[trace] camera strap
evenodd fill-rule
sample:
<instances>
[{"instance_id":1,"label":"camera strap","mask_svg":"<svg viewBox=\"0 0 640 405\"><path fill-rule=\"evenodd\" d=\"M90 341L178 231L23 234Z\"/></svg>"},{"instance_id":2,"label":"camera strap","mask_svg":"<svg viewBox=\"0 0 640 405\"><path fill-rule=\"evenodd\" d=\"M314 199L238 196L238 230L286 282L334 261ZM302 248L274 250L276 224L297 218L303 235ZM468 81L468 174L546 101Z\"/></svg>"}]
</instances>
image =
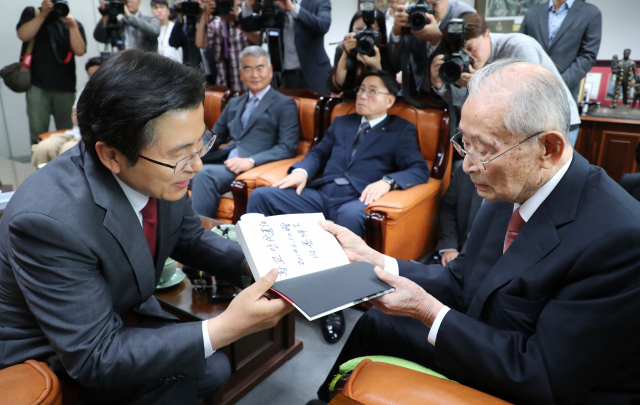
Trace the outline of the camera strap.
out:
<instances>
[{"instance_id":1,"label":"camera strap","mask_svg":"<svg viewBox=\"0 0 640 405\"><path fill-rule=\"evenodd\" d=\"M22 65L26 67L30 67L32 63L33 56L32 54L35 42L35 34L34 36L29 42L25 53L22 59ZM39 15L40 11L40 9L36 7L34 7L35 16L33 17L35 18Z\"/></svg>"},{"instance_id":2,"label":"camera strap","mask_svg":"<svg viewBox=\"0 0 640 405\"><path fill-rule=\"evenodd\" d=\"M449 94L448 104L449 114L449 134L450 140L455 135L458 125L457 111L456 111L452 101L452 91L451 84L447 83L446 86L447 91Z\"/></svg>"}]
</instances>

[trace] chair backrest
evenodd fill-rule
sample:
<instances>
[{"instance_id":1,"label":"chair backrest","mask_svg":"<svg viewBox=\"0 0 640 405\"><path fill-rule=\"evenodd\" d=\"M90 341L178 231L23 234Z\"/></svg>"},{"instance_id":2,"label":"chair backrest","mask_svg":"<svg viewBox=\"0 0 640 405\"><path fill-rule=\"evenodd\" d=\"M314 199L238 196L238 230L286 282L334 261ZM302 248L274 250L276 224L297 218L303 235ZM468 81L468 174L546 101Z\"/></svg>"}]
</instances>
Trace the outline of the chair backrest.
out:
<instances>
[{"instance_id":1,"label":"chair backrest","mask_svg":"<svg viewBox=\"0 0 640 405\"><path fill-rule=\"evenodd\" d=\"M208 128L212 128L220 117L221 113L229 100L240 94L236 91L225 88L227 87L207 85L205 92L204 110L205 116L205 124Z\"/></svg>"},{"instance_id":2,"label":"chair backrest","mask_svg":"<svg viewBox=\"0 0 640 405\"><path fill-rule=\"evenodd\" d=\"M311 148L319 141L322 133L322 117L326 98L309 90L278 89L279 92L292 98L296 103L299 120L299 143L297 153L298 156L307 154Z\"/></svg>"},{"instance_id":3,"label":"chair backrest","mask_svg":"<svg viewBox=\"0 0 640 405\"><path fill-rule=\"evenodd\" d=\"M415 135L419 150L431 169L431 177L442 180L447 170L448 164L449 142L448 138L449 128L449 116L447 111L440 109L418 109L401 101L395 103L387 113L398 116L414 124L416 131ZM341 102L341 100L332 99L327 101L325 109L325 132L328 127L327 123L332 122L336 117L357 112L354 102Z\"/></svg>"}]
</instances>

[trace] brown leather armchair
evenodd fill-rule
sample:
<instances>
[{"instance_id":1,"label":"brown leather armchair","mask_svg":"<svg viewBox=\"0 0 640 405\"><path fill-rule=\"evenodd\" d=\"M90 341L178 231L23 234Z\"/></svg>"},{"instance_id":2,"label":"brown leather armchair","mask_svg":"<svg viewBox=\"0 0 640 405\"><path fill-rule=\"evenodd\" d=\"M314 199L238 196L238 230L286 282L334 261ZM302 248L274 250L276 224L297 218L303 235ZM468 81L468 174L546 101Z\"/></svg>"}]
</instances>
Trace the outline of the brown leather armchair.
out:
<instances>
[{"instance_id":1,"label":"brown leather armchair","mask_svg":"<svg viewBox=\"0 0 640 405\"><path fill-rule=\"evenodd\" d=\"M236 223L246 211L248 199L252 190L259 186L269 186L274 183L259 180L263 175L281 167L287 168L293 163L302 159L319 140L322 133L322 126L321 126L326 98L309 90L277 89L281 93L294 99L297 105L299 120L299 143L297 153L295 158L272 162L257 167L239 175L231 186L234 202L233 208L229 205L224 217L221 216L221 208L219 208L216 219L230 223ZM220 207L223 205L221 200Z\"/></svg>"},{"instance_id":2,"label":"brown leather armchair","mask_svg":"<svg viewBox=\"0 0 640 405\"><path fill-rule=\"evenodd\" d=\"M40 134L37 138L38 140L38 142L40 142L49 137L53 134L60 133L62 133L70 129L63 129L61 130L53 131Z\"/></svg>"},{"instance_id":3,"label":"brown leather armchair","mask_svg":"<svg viewBox=\"0 0 640 405\"><path fill-rule=\"evenodd\" d=\"M0 370L0 396L2 399L2 403L18 405L62 405L62 389L59 381L57 377L46 363L29 360L24 363L16 365Z\"/></svg>"},{"instance_id":4,"label":"brown leather armchair","mask_svg":"<svg viewBox=\"0 0 640 405\"><path fill-rule=\"evenodd\" d=\"M505 401L461 384L396 365L379 362L374 362L369 359L364 359L351 373L336 384L333 395L341 394L360 403L370 405L387 405L391 404L404 405L509 405ZM335 404L344 403L336 399Z\"/></svg>"}]
</instances>

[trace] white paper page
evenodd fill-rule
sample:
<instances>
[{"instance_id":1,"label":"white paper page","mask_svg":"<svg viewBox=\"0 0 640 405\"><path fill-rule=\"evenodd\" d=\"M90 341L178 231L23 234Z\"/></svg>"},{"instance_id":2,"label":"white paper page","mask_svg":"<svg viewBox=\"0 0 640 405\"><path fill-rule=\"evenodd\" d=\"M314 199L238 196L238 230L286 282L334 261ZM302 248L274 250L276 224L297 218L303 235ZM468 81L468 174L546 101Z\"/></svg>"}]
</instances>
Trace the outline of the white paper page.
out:
<instances>
[{"instance_id":1,"label":"white paper page","mask_svg":"<svg viewBox=\"0 0 640 405\"><path fill-rule=\"evenodd\" d=\"M243 218L236 226L241 229L238 234L243 250L248 249L250 254L245 251L250 266L261 278L273 268L277 268L279 274L277 280L280 281L343 265L349 264L348 258L333 235L322 229L317 221L325 219L321 212L311 214L294 214L266 217L257 217Z\"/></svg>"}]
</instances>

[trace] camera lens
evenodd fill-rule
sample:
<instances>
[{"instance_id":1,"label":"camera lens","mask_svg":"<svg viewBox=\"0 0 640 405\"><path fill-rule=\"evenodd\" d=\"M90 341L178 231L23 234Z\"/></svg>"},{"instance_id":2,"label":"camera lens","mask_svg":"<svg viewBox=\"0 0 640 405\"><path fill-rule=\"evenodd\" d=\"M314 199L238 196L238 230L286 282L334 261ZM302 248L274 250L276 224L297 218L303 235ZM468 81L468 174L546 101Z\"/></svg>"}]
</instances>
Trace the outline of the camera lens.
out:
<instances>
[{"instance_id":1,"label":"camera lens","mask_svg":"<svg viewBox=\"0 0 640 405\"><path fill-rule=\"evenodd\" d=\"M61 17L67 17L67 14L68 16L70 10L69 9L67 2L63 0L61 2L60 0L54 4L53 9L56 14L57 15Z\"/></svg>"},{"instance_id":2,"label":"camera lens","mask_svg":"<svg viewBox=\"0 0 640 405\"><path fill-rule=\"evenodd\" d=\"M439 75L443 82L450 84L454 83L461 77L462 67L462 61L458 58L454 58L442 64L440 68Z\"/></svg>"},{"instance_id":3,"label":"camera lens","mask_svg":"<svg viewBox=\"0 0 640 405\"><path fill-rule=\"evenodd\" d=\"M367 56L371 56L375 55L374 47L375 43L374 39L370 36L364 36L358 40L356 48L357 53Z\"/></svg>"},{"instance_id":4,"label":"camera lens","mask_svg":"<svg viewBox=\"0 0 640 405\"><path fill-rule=\"evenodd\" d=\"M428 21L426 17L423 13L419 12L414 12L409 15L408 23L409 27L412 31L419 31L421 30L427 25Z\"/></svg>"}]
</instances>

